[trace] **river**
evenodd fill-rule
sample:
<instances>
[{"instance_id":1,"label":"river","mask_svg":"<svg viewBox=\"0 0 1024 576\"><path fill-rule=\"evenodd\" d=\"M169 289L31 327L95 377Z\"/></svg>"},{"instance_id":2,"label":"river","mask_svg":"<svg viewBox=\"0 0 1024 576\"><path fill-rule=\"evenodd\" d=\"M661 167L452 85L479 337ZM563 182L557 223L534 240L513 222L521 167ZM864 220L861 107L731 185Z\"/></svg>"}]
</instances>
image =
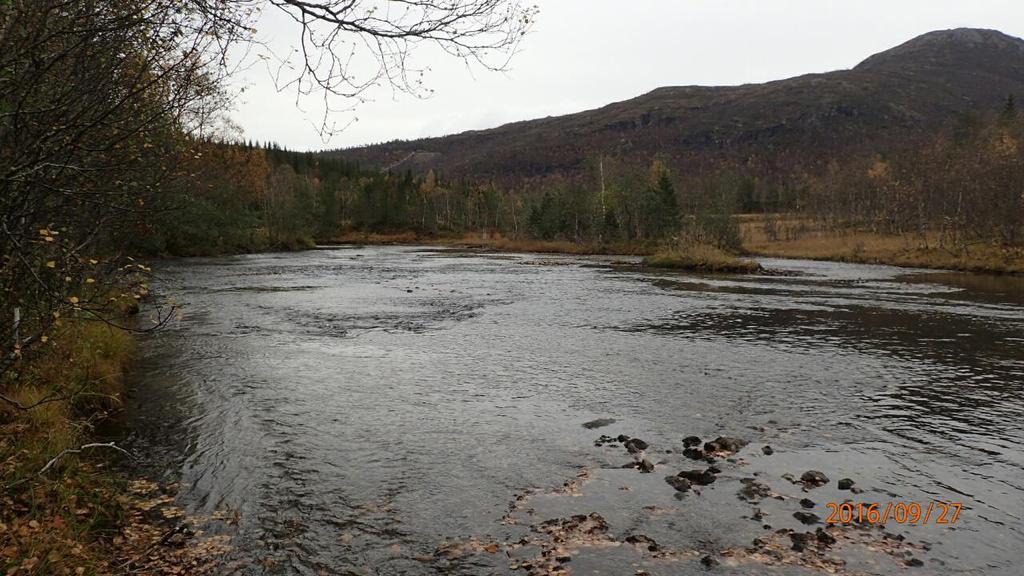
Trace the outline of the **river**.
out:
<instances>
[{"instance_id":1,"label":"river","mask_svg":"<svg viewBox=\"0 0 1024 576\"><path fill-rule=\"evenodd\" d=\"M154 462L152 474L181 482L177 501L193 515L227 511L234 550L224 562L224 574L531 574L704 574L710 562L720 574L904 574L1019 574L1024 536L1024 280L838 263L764 259L780 275L726 277L645 271L604 257L477 253L410 247L340 247L305 252L172 261L159 264L154 288L182 305L165 328L143 339L129 407L132 447ZM830 502L962 502L956 523L836 529L839 542L801 554L789 551L788 530L815 530L792 517L804 497L823 522ZM750 443L737 454L716 458L716 482L677 493L664 477L709 464L683 456L683 437L737 437ZM594 443L601 435L641 437L650 447L634 458L619 442ZM812 489L783 478L813 469L828 475L828 485ZM643 457L656 467L651 474L627 466ZM836 479L853 478L858 494L836 488ZM751 484L768 487L760 497L741 497ZM595 419L615 420L602 427L583 427Z\"/></svg>"}]
</instances>

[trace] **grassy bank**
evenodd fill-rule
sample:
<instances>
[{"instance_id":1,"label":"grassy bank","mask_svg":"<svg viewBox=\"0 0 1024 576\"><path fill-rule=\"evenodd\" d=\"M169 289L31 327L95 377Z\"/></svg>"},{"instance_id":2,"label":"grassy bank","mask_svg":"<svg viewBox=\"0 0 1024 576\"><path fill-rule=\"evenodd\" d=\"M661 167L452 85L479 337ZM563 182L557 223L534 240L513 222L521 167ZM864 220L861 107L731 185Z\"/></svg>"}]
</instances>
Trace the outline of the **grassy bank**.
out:
<instances>
[{"instance_id":1,"label":"grassy bank","mask_svg":"<svg viewBox=\"0 0 1024 576\"><path fill-rule=\"evenodd\" d=\"M468 233L463 235L422 235L412 232L406 232L385 234L361 232L351 232L320 240L319 244L407 245L420 245L508 252L552 253L564 254L595 255L599 254L642 255L653 254L657 249L657 245L650 243L578 243L566 240L544 240L524 238L510 238L497 234Z\"/></svg>"},{"instance_id":2,"label":"grassy bank","mask_svg":"<svg viewBox=\"0 0 1024 576\"><path fill-rule=\"evenodd\" d=\"M1024 273L1024 249L1012 249L991 244L975 244L962 254L938 248L938 237L897 236L858 231L829 231L821 229L805 218L783 217L774 220L774 233L769 236L762 215L744 215L739 218L744 255L884 264L899 266L998 273ZM497 234L486 235L475 233L456 236L425 236L410 232L384 234L360 232L352 232L319 240L319 244L420 245L494 251L576 254L617 254L647 256L647 265L666 268L748 272L755 269L752 262L706 247L682 250L666 250L654 243L619 242L613 243L578 243L565 240L540 240L524 238L507 238Z\"/></svg>"},{"instance_id":3,"label":"grassy bank","mask_svg":"<svg viewBox=\"0 0 1024 576\"><path fill-rule=\"evenodd\" d=\"M110 459L124 457L113 449L97 448L85 449L79 454L64 452L94 442L93 432L121 402L124 369L131 359L134 345L131 335L101 323L70 320L63 323L47 342L46 348L23 367L19 383L5 383L2 394L20 406L5 400L0 407L0 483L3 487L3 504L0 508L0 574L102 574L127 511L120 496L124 489L123 479L111 469Z\"/></svg>"},{"instance_id":4,"label":"grassy bank","mask_svg":"<svg viewBox=\"0 0 1024 576\"><path fill-rule=\"evenodd\" d=\"M704 245L674 247L660 251L644 258L644 264L649 267L719 273L755 273L761 270L761 266L754 261L740 258L712 246Z\"/></svg>"},{"instance_id":5,"label":"grassy bank","mask_svg":"<svg viewBox=\"0 0 1024 576\"><path fill-rule=\"evenodd\" d=\"M940 248L937 234L915 235L887 235L858 230L828 230L806 219L785 216L772 219L771 226L766 226L764 217L759 215L744 216L740 224L744 250L747 254L774 257L798 258L850 262L888 264L900 266L998 273L1024 273L1024 248L1010 248L989 243L972 244L964 252L956 252Z\"/></svg>"},{"instance_id":6,"label":"grassy bank","mask_svg":"<svg viewBox=\"0 0 1024 576\"><path fill-rule=\"evenodd\" d=\"M199 538L185 546L185 536L197 537L198 528L185 530L184 513L173 506L173 490L131 475L128 456L99 439L98 429L116 419L124 392L124 374L132 361L136 343L132 334L100 322L73 319L64 321L48 339L44 349L20 366L21 378L0 383L0 392L7 400L0 400L0 575L95 575L120 573L161 574L198 574L211 572L226 545L224 537ZM189 526L201 526L202 520L188 518Z\"/></svg>"}]
</instances>

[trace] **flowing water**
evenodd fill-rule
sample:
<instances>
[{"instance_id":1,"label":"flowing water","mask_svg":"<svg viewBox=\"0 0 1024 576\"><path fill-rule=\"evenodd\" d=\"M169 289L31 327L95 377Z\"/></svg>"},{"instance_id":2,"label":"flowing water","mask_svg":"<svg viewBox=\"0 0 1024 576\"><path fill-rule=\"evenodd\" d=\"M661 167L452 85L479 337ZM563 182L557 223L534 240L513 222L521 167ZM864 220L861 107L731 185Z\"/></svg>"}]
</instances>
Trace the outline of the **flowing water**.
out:
<instances>
[{"instance_id":1,"label":"flowing water","mask_svg":"<svg viewBox=\"0 0 1024 576\"><path fill-rule=\"evenodd\" d=\"M916 272L891 267L767 259L762 264L788 275L729 277L659 273L609 264L612 258L468 253L403 247L336 248L308 252L175 261L158 265L158 289L183 305L173 321L144 342L131 408L132 443L182 484L177 500L193 514L229 511L233 551L223 564L225 574L527 574L521 564L548 543L572 574L699 574L704 554L719 558L718 574L820 574L820 567L740 551L781 528L806 529L792 515L800 498L814 499L813 512L826 519L828 502L963 502L955 525L896 524L863 533L898 547L842 541L827 552L846 564L831 569L853 573L1018 574L1024 548L1024 289L1021 278ZM664 477L697 465L681 454L683 436L735 436L750 442L709 486L677 495ZM634 460L620 444L594 445L601 434L637 436L648 442L653 474L623 467ZM559 539L544 520L599 513L608 528ZM810 491L781 477L820 469L830 484ZM752 503L736 495L754 477L779 496ZM657 541L658 553L622 540L638 533ZM836 480L848 476L864 493L837 490ZM596 430L581 425L600 417L616 421Z\"/></svg>"}]
</instances>

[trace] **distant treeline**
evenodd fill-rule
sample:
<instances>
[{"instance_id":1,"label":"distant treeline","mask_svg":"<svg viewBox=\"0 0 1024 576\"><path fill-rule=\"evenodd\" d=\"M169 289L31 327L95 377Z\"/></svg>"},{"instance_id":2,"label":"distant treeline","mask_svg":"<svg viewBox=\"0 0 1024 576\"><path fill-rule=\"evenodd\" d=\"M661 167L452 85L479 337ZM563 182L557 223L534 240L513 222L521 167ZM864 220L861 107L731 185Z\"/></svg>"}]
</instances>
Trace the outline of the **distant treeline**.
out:
<instances>
[{"instance_id":1,"label":"distant treeline","mask_svg":"<svg viewBox=\"0 0 1024 576\"><path fill-rule=\"evenodd\" d=\"M768 170L761 164L734 162L693 174L670 170L662 159L594 157L582 171L527 180L514 185L467 179L449 179L432 171L418 175L370 170L332 155L286 151L277 146L206 141L186 162L190 182L179 194L163 198L166 217L152 221L140 247L154 253L197 254L305 246L352 231L385 233L412 232L423 235L458 235L470 232L497 233L507 237L597 243L689 241L736 249L741 241L734 215L744 213L778 214L799 213L835 229L862 229L885 234L916 234L934 237L948 250L966 250L971 243L992 242L1015 246L1024 243L1024 123L1011 97L1001 111L963 116L940 134L919 137L886 151L830 160L813 171L801 164L775 161Z\"/></svg>"}]
</instances>

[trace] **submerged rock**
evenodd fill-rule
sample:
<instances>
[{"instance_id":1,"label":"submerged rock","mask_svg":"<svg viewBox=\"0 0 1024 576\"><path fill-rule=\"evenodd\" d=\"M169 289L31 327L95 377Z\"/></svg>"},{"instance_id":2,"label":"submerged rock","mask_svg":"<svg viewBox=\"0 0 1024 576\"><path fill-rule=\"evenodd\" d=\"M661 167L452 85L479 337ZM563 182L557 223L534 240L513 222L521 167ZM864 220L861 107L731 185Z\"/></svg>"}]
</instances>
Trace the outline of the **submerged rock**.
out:
<instances>
[{"instance_id":1,"label":"submerged rock","mask_svg":"<svg viewBox=\"0 0 1024 576\"><path fill-rule=\"evenodd\" d=\"M635 454L641 452L645 450L649 447L648 443L640 439L636 438L632 438L625 441L624 445L627 450L630 454Z\"/></svg>"},{"instance_id":2,"label":"submerged rock","mask_svg":"<svg viewBox=\"0 0 1024 576\"><path fill-rule=\"evenodd\" d=\"M690 490L692 486L691 482L684 478L677 476L666 476L665 481L677 491L680 492L685 492Z\"/></svg>"},{"instance_id":3,"label":"submerged rock","mask_svg":"<svg viewBox=\"0 0 1024 576\"><path fill-rule=\"evenodd\" d=\"M853 479L847 478L843 478L838 481L838 488L841 490L848 490L852 489L855 483Z\"/></svg>"},{"instance_id":4,"label":"submerged rock","mask_svg":"<svg viewBox=\"0 0 1024 576\"><path fill-rule=\"evenodd\" d=\"M737 452L747 445L747 441L736 438L720 436L714 440L704 444L704 451L707 453L733 453Z\"/></svg>"},{"instance_id":5,"label":"submerged rock","mask_svg":"<svg viewBox=\"0 0 1024 576\"><path fill-rule=\"evenodd\" d=\"M700 460L704 458L704 453L699 448L689 447L683 450L683 455L690 459L695 460Z\"/></svg>"},{"instance_id":6,"label":"submerged rock","mask_svg":"<svg viewBox=\"0 0 1024 576\"><path fill-rule=\"evenodd\" d=\"M655 540L643 534L629 535L623 540L627 543L637 545L646 549L652 552L658 551L659 547Z\"/></svg>"},{"instance_id":7,"label":"submerged rock","mask_svg":"<svg viewBox=\"0 0 1024 576\"><path fill-rule=\"evenodd\" d=\"M763 454L768 455L772 455L774 452L773 448L767 445L762 447L762 450Z\"/></svg>"},{"instance_id":8,"label":"submerged rock","mask_svg":"<svg viewBox=\"0 0 1024 576\"><path fill-rule=\"evenodd\" d=\"M802 498L799 502L802 507L806 509L810 509L816 506L815 502L807 498Z\"/></svg>"},{"instance_id":9,"label":"submerged rock","mask_svg":"<svg viewBox=\"0 0 1024 576\"><path fill-rule=\"evenodd\" d=\"M617 421L613 418L599 418L594 420L583 423L582 426L587 429L595 429L607 426L615 423Z\"/></svg>"},{"instance_id":10,"label":"submerged rock","mask_svg":"<svg viewBox=\"0 0 1024 576\"><path fill-rule=\"evenodd\" d=\"M700 437L696 436L688 436L682 440L685 447L700 446L701 442Z\"/></svg>"},{"instance_id":11,"label":"submerged rock","mask_svg":"<svg viewBox=\"0 0 1024 576\"><path fill-rule=\"evenodd\" d=\"M648 473L653 472L654 468L654 464L648 459L643 459L637 466L638 470L642 473Z\"/></svg>"},{"instance_id":12,"label":"submerged rock","mask_svg":"<svg viewBox=\"0 0 1024 576\"><path fill-rule=\"evenodd\" d=\"M740 481L744 485L738 492L739 498L751 501L758 501L771 495L771 490L769 486L760 482L753 478L747 478Z\"/></svg>"},{"instance_id":13,"label":"submerged rock","mask_svg":"<svg viewBox=\"0 0 1024 576\"><path fill-rule=\"evenodd\" d=\"M709 569L713 568L719 565L719 561L710 555L706 555L701 560L701 564Z\"/></svg>"},{"instance_id":14,"label":"submerged rock","mask_svg":"<svg viewBox=\"0 0 1024 576\"><path fill-rule=\"evenodd\" d=\"M789 533L789 537L792 542L792 550L799 552L803 552L817 540L814 533L809 532L805 533L797 532Z\"/></svg>"},{"instance_id":15,"label":"submerged rock","mask_svg":"<svg viewBox=\"0 0 1024 576\"><path fill-rule=\"evenodd\" d=\"M804 524L809 525L815 524L820 522L820 517L813 513L806 512L802 511L797 512L793 513L793 517L800 521L800 522Z\"/></svg>"},{"instance_id":16,"label":"submerged rock","mask_svg":"<svg viewBox=\"0 0 1024 576\"><path fill-rule=\"evenodd\" d=\"M709 470L697 470L688 470L679 472L676 476L689 480L691 483L704 486L713 483L718 478Z\"/></svg>"},{"instance_id":17,"label":"submerged rock","mask_svg":"<svg viewBox=\"0 0 1024 576\"><path fill-rule=\"evenodd\" d=\"M829 481L828 477L822 472L814 470L809 470L802 474L800 479L806 487L818 487L827 484Z\"/></svg>"}]
</instances>

